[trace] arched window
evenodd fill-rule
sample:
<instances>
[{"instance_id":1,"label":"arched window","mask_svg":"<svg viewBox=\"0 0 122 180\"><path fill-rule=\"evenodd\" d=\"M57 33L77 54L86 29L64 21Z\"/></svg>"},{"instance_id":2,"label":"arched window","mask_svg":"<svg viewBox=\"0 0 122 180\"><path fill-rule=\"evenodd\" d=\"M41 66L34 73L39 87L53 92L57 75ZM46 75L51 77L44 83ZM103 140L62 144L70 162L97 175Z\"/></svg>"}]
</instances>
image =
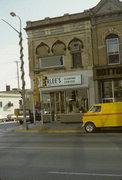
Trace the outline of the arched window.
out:
<instances>
[{"instance_id":1,"label":"arched window","mask_svg":"<svg viewBox=\"0 0 122 180\"><path fill-rule=\"evenodd\" d=\"M83 47L83 44L81 40L77 38L73 38L70 42L68 46L68 50L69 49L72 56L72 65L74 68L79 67L83 66L82 65L82 60L81 51Z\"/></svg>"},{"instance_id":2,"label":"arched window","mask_svg":"<svg viewBox=\"0 0 122 180\"><path fill-rule=\"evenodd\" d=\"M106 39L107 54L108 63L109 65L114 64L119 64L120 63L120 59L119 44L119 40L118 35L114 34L111 34L107 36Z\"/></svg>"},{"instance_id":3,"label":"arched window","mask_svg":"<svg viewBox=\"0 0 122 180\"><path fill-rule=\"evenodd\" d=\"M65 55L66 47L66 46L62 41L58 40L53 44L53 45L51 49L53 54L56 55Z\"/></svg>"},{"instance_id":4,"label":"arched window","mask_svg":"<svg viewBox=\"0 0 122 180\"><path fill-rule=\"evenodd\" d=\"M37 46L36 51L36 55L39 57L44 57L48 56L49 52L50 54L50 49L48 45L42 42Z\"/></svg>"}]
</instances>

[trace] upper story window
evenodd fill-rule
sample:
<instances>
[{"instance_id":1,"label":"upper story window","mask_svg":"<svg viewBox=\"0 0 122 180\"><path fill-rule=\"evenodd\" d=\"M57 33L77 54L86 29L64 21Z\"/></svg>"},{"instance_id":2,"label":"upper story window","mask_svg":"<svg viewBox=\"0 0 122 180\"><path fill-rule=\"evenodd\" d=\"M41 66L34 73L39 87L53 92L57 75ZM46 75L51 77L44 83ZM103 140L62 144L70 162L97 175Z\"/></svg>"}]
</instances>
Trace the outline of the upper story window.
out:
<instances>
[{"instance_id":1,"label":"upper story window","mask_svg":"<svg viewBox=\"0 0 122 180\"><path fill-rule=\"evenodd\" d=\"M82 41L76 38L75 38L71 41L70 42L68 47L72 56L72 67L77 68L77 67L81 67L82 65L82 60L81 49L83 48L83 44Z\"/></svg>"},{"instance_id":2,"label":"upper story window","mask_svg":"<svg viewBox=\"0 0 122 180\"><path fill-rule=\"evenodd\" d=\"M37 46L36 51L36 55L41 58L42 57L47 57L49 55L50 51L50 49L48 45L42 42Z\"/></svg>"},{"instance_id":3,"label":"upper story window","mask_svg":"<svg viewBox=\"0 0 122 180\"><path fill-rule=\"evenodd\" d=\"M120 62L119 47L119 39L117 35L112 34L108 36L107 35L106 41L107 49L107 53L108 63L109 65L114 64L119 64Z\"/></svg>"},{"instance_id":4,"label":"upper story window","mask_svg":"<svg viewBox=\"0 0 122 180\"><path fill-rule=\"evenodd\" d=\"M51 68L60 67L64 66L64 56L53 56L53 57L39 58L40 68Z\"/></svg>"},{"instance_id":5,"label":"upper story window","mask_svg":"<svg viewBox=\"0 0 122 180\"><path fill-rule=\"evenodd\" d=\"M81 55L80 46L78 44L74 44L74 45L71 50L72 57L72 61L73 67L80 67L82 64Z\"/></svg>"},{"instance_id":6,"label":"upper story window","mask_svg":"<svg viewBox=\"0 0 122 180\"><path fill-rule=\"evenodd\" d=\"M59 40L57 40L52 46L51 50L54 55L57 56L61 55L65 55L66 50L66 46L65 43Z\"/></svg>"}]
</instances>

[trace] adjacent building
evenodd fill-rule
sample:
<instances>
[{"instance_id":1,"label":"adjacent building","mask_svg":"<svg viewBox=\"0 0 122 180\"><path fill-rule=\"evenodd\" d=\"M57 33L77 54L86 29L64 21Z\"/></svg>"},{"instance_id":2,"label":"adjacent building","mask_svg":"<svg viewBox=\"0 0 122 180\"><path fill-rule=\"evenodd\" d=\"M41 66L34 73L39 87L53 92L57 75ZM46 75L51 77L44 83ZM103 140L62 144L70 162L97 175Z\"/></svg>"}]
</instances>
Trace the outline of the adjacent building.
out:
<instances>
[{"instance_id":1,"label":"adjacent building","mask_svg":"<svg viewBox=\"0 0 122 180\"><path fill-rule=\"evenodd\" d=\"M14 114L14 109L18 109L20 106L21 96L19 92L15 90L9 90L5 91L0 91L0 119L6 118L8 114Z\"/></svg>"},{"instance_id":2,"label":"adjacent building","mask_svg":"<svg viewBox=\"0 0 122 180\"><path fill-rule=\"evenodd\" d=\"M91 18L92 34L93 60L93 64L94 78L95 86L96 102L111 102L122 101L122 2L118 0L102 0L96 7L92 9Z\"/></svg>"}]
</instances>

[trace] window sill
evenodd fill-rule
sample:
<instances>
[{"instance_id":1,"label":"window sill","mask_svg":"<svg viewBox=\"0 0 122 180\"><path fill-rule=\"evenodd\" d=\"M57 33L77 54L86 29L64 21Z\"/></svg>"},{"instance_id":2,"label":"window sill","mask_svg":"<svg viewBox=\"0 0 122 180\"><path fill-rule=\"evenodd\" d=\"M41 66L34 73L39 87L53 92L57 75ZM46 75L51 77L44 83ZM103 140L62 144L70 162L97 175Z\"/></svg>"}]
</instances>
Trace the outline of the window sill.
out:
<instances>
[{"instance_id":1,"label":"window sill","mask_svg":"<svg viewBox=\"0 0 122 180\"><path fill-rule=\"evenodd\" d=\"M52 67L48 68L50 67L46 68L42 68L34 69L34 72L40 72L48 70L53 70L66 69L64 66L59 66L61 67Z\"/></svg>"},{"instance_id":2,"label":"window sill","mask_svg":"<svg viewBox=\"0 0 122 180\"><path fill-rule=\"evenodd\" d=\"M83 68L82 64L81 66L73 67L72 65L71 69Z\"/></svg>"}]
</instances>

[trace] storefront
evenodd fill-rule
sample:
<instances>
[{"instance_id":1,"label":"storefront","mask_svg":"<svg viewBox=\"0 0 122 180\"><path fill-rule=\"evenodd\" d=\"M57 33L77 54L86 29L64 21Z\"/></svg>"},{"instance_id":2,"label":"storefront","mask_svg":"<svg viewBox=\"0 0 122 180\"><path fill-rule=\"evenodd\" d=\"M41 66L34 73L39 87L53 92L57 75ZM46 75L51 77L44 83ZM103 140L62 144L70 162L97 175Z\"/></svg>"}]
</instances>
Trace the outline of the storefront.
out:
<instances>
[{"instance_id":1,"label":"storefront","mask_svg":"<svg viewBox=\"0 0 122 180\"><path fill-rule=\"evenodd\" d=\"M81 117L80 119L78 119L78 115L80 117L82 116L79 114L83 113L88 110L90 99L89 101L90 94L88 86L88 77L89 73L85 72L84 74L73 74L63 75L63 74L52 76L47 75L46 87L44 88L40 88L40 93L42 93L44 115L49 117L48 118L52 121L60 121L62 118L62 116L65 116L65 118L71 115L73 121L74 118L74 121L81 121ZM86 76L87 73L87 78Z\"/></svg>"},{"instance_id":2,"label":"storefront","mask_svg":"<svg viewBox=\"0 0 122 180\"><path fill-rule=\"evenodd\" d=\"M122 67L120 64L119 67L115 66L104 68L98 68L95 70L96 78L98 81L98 86L99 102L105 103L108 102L122 102Z\"/></svg>"},{"instance_id":3,"label":"storefront","mask_svg":"<svg viewBox=\"0 0 122 180\"><path fill-rule=\"evenodd\" d=\"M100 81L101 91L102 102L118 102L122 101L122 79L113 80L109 79L111 80L105 80L101 82Z\"/></svg>"}]
</instances>

